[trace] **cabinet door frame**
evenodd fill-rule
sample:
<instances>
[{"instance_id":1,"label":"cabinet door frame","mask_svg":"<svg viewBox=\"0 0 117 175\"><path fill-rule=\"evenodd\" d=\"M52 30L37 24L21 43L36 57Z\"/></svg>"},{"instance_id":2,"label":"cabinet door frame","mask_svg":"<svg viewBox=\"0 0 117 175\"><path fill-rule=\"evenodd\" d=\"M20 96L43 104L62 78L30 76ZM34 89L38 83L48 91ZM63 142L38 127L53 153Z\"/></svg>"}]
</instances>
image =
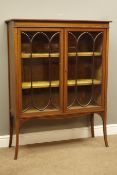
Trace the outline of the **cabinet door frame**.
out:
<instances>
[{"instance_id":1,"label":"cabinet door frame","mask_svg":"<svg viewBox=\"0 0 117 175\"><path fill-rule=\"evenodd\" d=\"M89 112L93 112L104 111L105 103L105 95L106 87L105 88L106 81L105 83L106 79L105 78L107 73L107 69L105 65L106 65L106 48L107 50L106 45L106 40L107 38L106 33L106 29L95 28L91 29L93 28L66 28L65 31L65 53L64 70L64 77L65 75L64 80L64 112L67 113L78 113ZM101 99L101 104L100 106L88 107L79 107L76 109L69 109L67 108L68 92L67 83L68 67L68 59L67 55L68 51L68 32L70 31L87 32L91 31L89 32L103 32L103 42L102 47L103 45L102 60L102 82Z\"/></svg>"},{"instance_id":2,"label":"cabinet door frame","mask_svg":"<svg viewBox=\"0 0 117 175\"><path fill-rule=\"evenodd\" d=\"M28 28L30 27L24 28L26 27L20 27L22 28L18 28L18 32L16 33L18 33L17 42L17 57L16 68L18 68L18 74L16 76L16 81L18 94L18 98L17 96L19 102L18 109L18 114L22 117L28 116L29 117L37 116L54 115L62 114L63 112L63 60L62 62L63 58L63 29L61 28L52 28L48 27L50 28L45 27L47 28L41 27L43 28L39 27L35 28L32 27ZM22 111L22 85L21 68L21 60L20 62L21 56L21 32L23 32L24 31L28 31L32 32L37 31L54 32L55 31L60 32L60 62L59 61L60 70L59 74L60 80L59 87L60 85L59 98L60 104L60 108L58 110L54 111L44 111L40 112L24 113Z\"/></svg>"}]
</instances>

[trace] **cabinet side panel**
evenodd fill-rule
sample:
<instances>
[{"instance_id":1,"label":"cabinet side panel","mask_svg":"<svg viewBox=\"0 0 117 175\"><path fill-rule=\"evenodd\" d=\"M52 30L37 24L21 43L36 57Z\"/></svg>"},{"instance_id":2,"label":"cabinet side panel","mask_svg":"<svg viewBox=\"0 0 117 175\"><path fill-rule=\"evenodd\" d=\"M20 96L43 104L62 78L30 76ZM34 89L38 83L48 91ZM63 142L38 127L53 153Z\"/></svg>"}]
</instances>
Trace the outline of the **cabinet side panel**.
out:
<instances>
[{"instance_id":1,"label":"cabinet side panel","mask_svg":"<svg viewBox=\"0 0 117 175\"><path fill-rule=\"evenodd\" d=\"M15 71L16 73L15 60L15 49L14 36L13 25L14 24L10 23L8 25L8 54L9 70L9 95L10 101L9 99L10 103L10 111L13 116L16 116L16 76Z\"/></svg>"},{"instance_id":2,"label":"cabinet side panel","mask_svg":"<svg viewBox=\"0 0 117 175\"><path fill-rule=\"evenodd\" d=\"M107 29L106 32L106 42L105 40L106 47L105 60L105 79L104 77L105 81L105 92L104 96L105 102L104 100L105 104L105 110L107 113L107 94L108 80L108 57L109 43L109 29Z\"/></svg>"}]
</instances>

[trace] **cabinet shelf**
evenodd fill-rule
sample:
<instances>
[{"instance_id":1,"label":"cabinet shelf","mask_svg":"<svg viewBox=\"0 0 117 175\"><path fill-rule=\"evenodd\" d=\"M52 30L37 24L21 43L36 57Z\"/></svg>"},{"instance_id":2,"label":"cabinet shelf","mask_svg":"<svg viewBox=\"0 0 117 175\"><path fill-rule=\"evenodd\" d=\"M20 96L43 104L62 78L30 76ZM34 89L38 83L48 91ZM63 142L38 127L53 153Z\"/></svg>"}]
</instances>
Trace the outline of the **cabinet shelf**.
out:
<instances>
[{"instance_id":1,"label":"cabinet shelf","mask_svg":"<svg viewBox=\"0 0 117 175\"><path fill-rule=\"evenodd\" d=\"M85 57L83 56L94 56L92 55L97 56L101 56L103 54L100 52L79 52L78 51L77 56ZM76 52L72 52L68 53L68 55L69 57L76 56Z\"/></svg>"},{"instance_id":2,"label":"cabinet shelf","mask_svg":"<svg viewBox=\"0 0 117 175\"><path fill-rule=\"evenodd\" d=\"M26 113L32 113L35 112L33 113L38 112L43 112L41 111L40 111L34 108L30 109L28 109L28 110L24 112ZM57 109L53 109L49 108L51 109L48 108L43 111L45 112L50 112L57 111Z\"/></svg>"},{"instance_id":3,"label":"cabinet shelf","mask_svg":"<svg viewBox=\"0 0 117 175\"><path fill-rule=\"evenodd\" d=\"M34 81L36 82L32 82L32 87L35 88L48 88L49 86L49 81ZM91 85L92 83L92 79L79 79L78 81L77 79L77 84L78 86L82 86ZM30 89L31 87L31 82L23 82L22 85L22 89ZM59 87L59 81L57 80L55 81L51 81L51 87ZM68 80L67 85L70 86L74 86L75 84L75 80ZM102 81L94 79L93 83L94 85L98 85L102 83L100 82Z\"/></svg>"},{"instance_id":4,"label":"cabinet shelf","mask_svg":"<svg viewBox=\"0 0 117 175\"><path fill-rule=\"evenodd\" d=\"M49 53L31 53L33 54L29 53L22 53L21 56L23 58L31 58L32 55L32 58L48 58L49 57ZM86 56L94 56L92 55L96 56L100 56L103 54L100 52L93 52L95 53L91 52L79 52L78 51L77 56L83 56L81 57ZM60 55L60 53L50 53L50 57L54 58L58 58ZM70 57L72 57L76 56L76 52L69 52L68 55Z\"/></svg>"}]
</instances>

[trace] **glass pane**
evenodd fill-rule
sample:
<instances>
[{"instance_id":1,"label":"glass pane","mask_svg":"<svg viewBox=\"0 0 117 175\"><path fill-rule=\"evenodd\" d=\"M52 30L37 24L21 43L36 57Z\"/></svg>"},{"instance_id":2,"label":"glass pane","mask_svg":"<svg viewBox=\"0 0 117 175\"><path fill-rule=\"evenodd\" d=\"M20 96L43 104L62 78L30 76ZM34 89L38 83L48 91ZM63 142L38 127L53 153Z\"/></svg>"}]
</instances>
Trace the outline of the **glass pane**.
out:
<instances>
[{"instance_id":1,"label":"glass pane","mask_svg":"<svg viewBox=\"0 0 117 175\"><path fill-rule=\"evenodd\" d=\"M101 105L101 101L102 79L102 53L103 33L101 32L68 32L68 78L67 76L68 82L67 81L68 87L68 102L67 106L69 109L74 108L82 107L99 106Z\"/></svg>"},{"instance_id":2,"label":"glass pane","mask_svg":"<svg viewBox=\"0 0 117 175\"><path fill-rule=\"evenodd\" d=\"M60 103L59 92L59 83L60 79L59 75L60 65L59 67L60 57L60 32L41 32L43 31L36 32L32 32L26 31L28 32L22 32L21 35L21 48L22 52L21 56L22 64L22 103L23 101L22 108L23 112L37 112L42 111L59 110Z\"/></svg>"}]
</instances>

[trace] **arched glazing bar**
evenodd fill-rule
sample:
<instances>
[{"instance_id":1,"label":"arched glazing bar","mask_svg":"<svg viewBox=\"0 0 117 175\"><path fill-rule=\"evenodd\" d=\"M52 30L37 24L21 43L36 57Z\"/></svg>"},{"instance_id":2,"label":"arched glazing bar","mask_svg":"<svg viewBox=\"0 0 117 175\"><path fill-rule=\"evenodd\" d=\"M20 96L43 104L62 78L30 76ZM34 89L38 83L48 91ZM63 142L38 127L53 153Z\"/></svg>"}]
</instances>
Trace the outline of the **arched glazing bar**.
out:
<instances>
[{"instance_id":1,"label":"arched glazing bar","mask_svg":"<svg viewBox=\"0 0 117 175\"><path fill-rule=\"evenodd\" d=\"M101 47L99 51L100 51L100 52L102 56L103 48L102 42L103 38L103 32L100 32L95 36L94 41L94 51L96 51L96 45L99 38L101 39ZM99 105L95 98L95 95L93 98L94 103L97 105ZM102 83L102 77L101 75L101 80L100 80Z\"/></svg>"},{"instance_id":2,"label":"arched glazing bar","mask_svg":"<svg viewBox=\"0 0 117 175\"><path fill-rule=\"evenodd\" d=\"M74 93L74 97L71 103L68 107L69 108L73 106L76 100L77 96L77 68L78 64L77 55L77 39L75 35L71 32L68 33L73 37L73 38L75 41L75 50L76 54L75 63L75 82Z\"/></svg>"},{"instance_id":3,"label":"arched glazing bar","mask_svg":"<svg viewBox=\"0 0 117 175\"><path fill-rule=\"evenodd\" d=\"M51 52L51 44L54 38L55 37L61 32L57 32L55 33L49 38L47 34L43 32L37 32L30 38L28 34L26 32L22 32L23 35L27 36L28 40L29 38L30 45L30 49L31 47L30 52L31 53L30 60L30 67L31 81L30 79L31 83L31 95L30 93L31 97L31 101L30 104L26 107L24 107L26 108L22 111L25 112L31 108L33 107L34 108L38 110L39 111L43 111L49 107L49 105L51 105L55 108L57 108L59 107L55 105L52 101L52 87L51 82L52 84L51 80L52 82L51 75L51 67L52 63ZM32 64L32 58L33 60L32 56L33 52L32 54L32 49L33 43L35 38L39 36L40 35L41 35L47 39L48 45L48 51L49 55L48 58L49 62L48 65L49 63L48 67L49 71L48 70L49 74L49 96L47 104L42 108L40 108L35 104L33 96L33 79Z\"/></svg>"},{"instance_id":4,"label":"arched glazing bar","mask_svg":"<svg viewBox=\"0 0 117 175\"><path fill-rule=\"evenodd\" d=\"M51 37L49 41L49 49L50 47L49 52L49 59L50 57L49 62L49 67L50 65L49 70L50 75L49 78L49 83L50 87L49 85L50 89L50 102L55 109L56 107L56 109L60 107L58 106L57 105L53 103L52 93L51 82L51 72L52 68L51 70L52 61L52 57L51 59L50 55L52 48L52 43L55 37L58 37L56 36L60 34L60 32L55 32L57 33L54 33Z\"/></svg>"},{"instance_id":5,"label":"arched glazing bar","mask_svg":"<svg viewBox=\"0 0 117 175\"><path fill-rule=\"evenodd\" d=\"M75 83L74 94L74 98L71 103L67 108L71 108L75 103L75 102L82 107L87 107L93 100L94 102L94 76L95 62L95 58L94 60L95 56L94 54L95 50L95 44L97 39L102 33L103 32L98 33L95 37L92 35L93 34L89 32L85 32L81 33L78 37L75 36L73 32L69 32L69 36L70 35L74 38L76 47L75 50L76 50L75 65ZM92 59L91 74L91 78L92 82L91 87L91 94L90 98L86 104L82 104L78 98L77 93L78 95L78 82L77 84L78 76L78 60L79 56L78 55L79 51L78 48L80 44L80 40L81 40L83 36L87 35L86 36L88 35L91 39L93 44L92 47L92 53L93 51Z\"/></svg>"},{"instance_id":6,"label":"arched glazing bar","mask_svg":"<svg viewBox=\"0 0 117 175\"><path fill-rule=\"evenodd\" d=\"M30 50L29 48L29 53L31 53L31 39L29 35L25 32L22 32L21 34L23 39L23 37L29 42L30 48L29 46ZM30 103L24 107L23 112L25 112L29 109L31 108L31 103ZM24 82L25 80L25 70L23 66L22 65L23 72ZM31 63L30 65L30 69L33 69L31 67Z\"/></svg>"}]
</instances>

